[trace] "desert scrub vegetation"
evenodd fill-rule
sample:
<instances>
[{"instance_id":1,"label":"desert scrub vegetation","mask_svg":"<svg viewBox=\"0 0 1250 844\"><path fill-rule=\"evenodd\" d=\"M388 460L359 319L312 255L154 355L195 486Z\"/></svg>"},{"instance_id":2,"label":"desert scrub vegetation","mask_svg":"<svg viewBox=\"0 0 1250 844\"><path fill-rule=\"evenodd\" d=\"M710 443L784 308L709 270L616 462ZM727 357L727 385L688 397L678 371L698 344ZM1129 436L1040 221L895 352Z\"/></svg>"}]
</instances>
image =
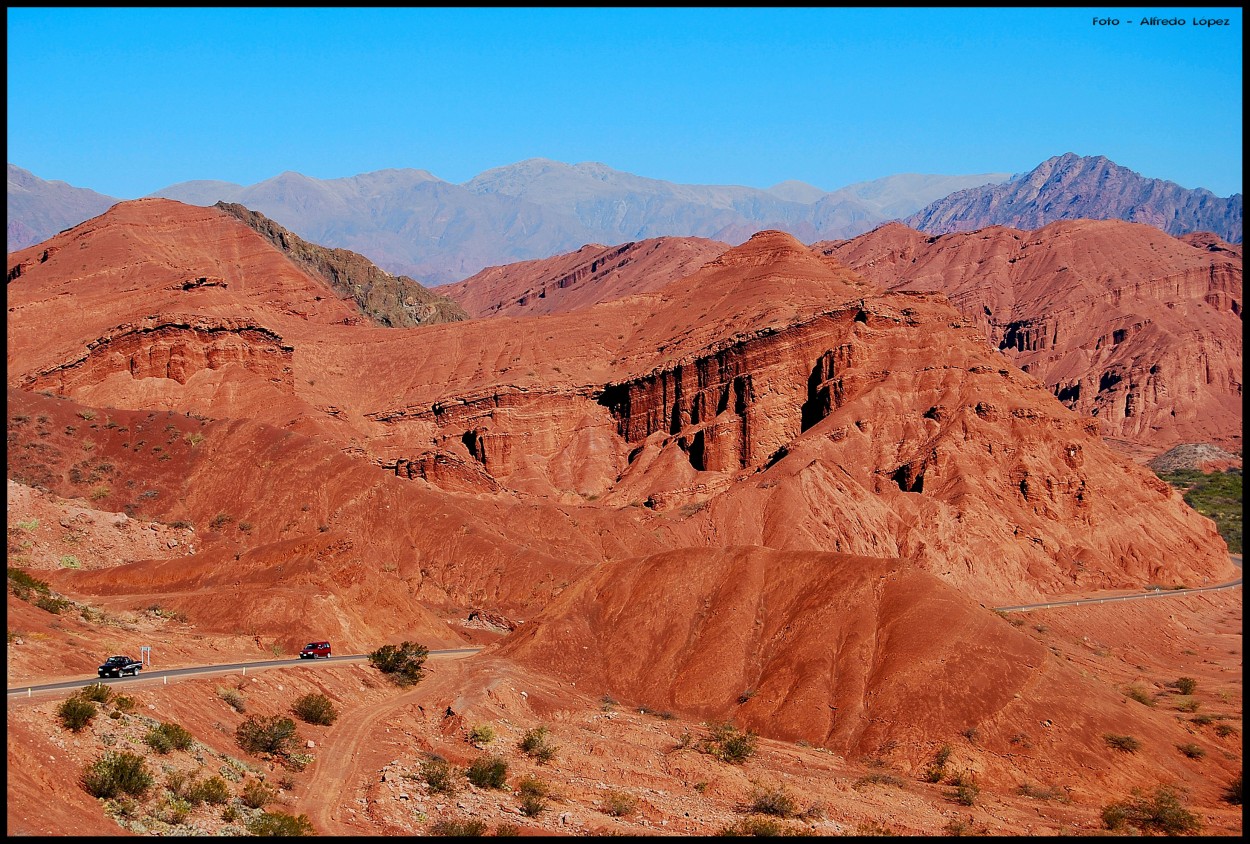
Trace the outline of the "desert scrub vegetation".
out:
<instances>
[{"instance_id":1,"label":"desert scrub vegetation","mask_svg":"<svg viewBox=\"0 0 1250 844\"><path fill-rule=\"evenodd\" d=\"M88 793L97 798L114 798L124 795L141 798L151 788L154 779L142 755L123 751L107 751L88 765L81 776L81 784Z\"/></svg>"},{"instance_id":2,"label":"desert scrub vegetation","mask_svg":"<svg viewBox=\"0 0 1250 844\"><path fill-rule=\"evenodd\" d=\"M249 808L260 809L267 805L276 798L276 794L270 787L260 780L252 779L244 786L239 799Z\"/></svg>"},{"instance_id":3,"label":"desert scrub vegetation","mask_svg":"<svg viewBox=\"0 0 1250 844\"><path fill-rule=\"evenodd\" d=\"M1016 787L1016 794L1032 799L1065 803L1069 803L1070 799L1064 791L1054 787L1034 785L1026 782Z\"/></svg>"},{"instance_id":4,"label":"desert scrub vegetation","mask_svg":"<svg viewBox=\"0 0 1250 844\"><path fill-rule=\"evenodd\" d=\"M1187 677L1181 677L1167 685L1182 695L1193 695L1197 688L1197 682L1193 678Z\"/></svg>"},{"instance_id":5,"label":"desert scrub vegetation","mask_svg":"<svg viewBox=\"0 0 1250 844\"><path fill-rule=\"evenodd\" d=\"M932 783L938 783L946 776L946 765L952 753L952 748L948 745L944 745L935 752L933 762L926 768L924 777L925 781Z\"/></svg>"},{"instance_id":6,"label":"desert scrub vegetation","mask_svg":"<svg viewBox=\"0 0 1250 844\"><path fill-rule=\"evenodd\" d=\"M1235 779L1232 780L1221 796L1224 801L1234 805L1242 805L1242 781L1243 777L1242 773L1238 773Z\"/></svg>"},{"instance_id":7,"label":"desert scrub vegetation","mask_svg":"<svg viewBox=\"0 0 1250 844\"><path fill-rule=\"evenodd\" d=\"M473 819L444 819L433 823L428 829L430 836L447 837L480 837L485 835L487 828L487 824L481 820Z\"/></svg>"},{"instance_id":8,"label":"desert scrub vegetation","mask_svg":"<svg viewBox=\"0 0 1250 844\"><path fill-rule=\"evenodd\" d=\"M195 740L190 732L180 725L170 722L165 722L151 729L144 737L145 743L159 754L164 755L174 750L184 751L190 749Z\"/></svg>"},{"instance_id":9,"label":"desert scrub vegetation","mask_svg":"<svg viewBox=\"0 0 1250 844\"><path fill-rule=\"evenodd\" d=\"M277 715L271 716L251 715L236 728L236 741L243 749L255 754L269 754L282 757L289 756L298 738L294 721Z\"/></svg>"},{"instance_id":10,"label":"desert scrub vegetation","mask_svg":"<svg viewBox=\"0 0 1250 844\"><path fill-rule=\"evenodd\" d=\"M296 700L292 708L295 715L307 723L327 726L331 725L337 720L338 714L330 699L326 695L319 693L308 693Z\"/></svg>"},{"instance_id":11,"label":"desert scrub vegetation","mask_svg":"<svg viewBox=\"0 0 1250 844\"><path fill-rule=\"evenodd\" d=\"M741 765L756 752L757 738L754 733L740 731L730 722L713 722L706 725L710 734L700 743L699 750L729 764Z\"/></svg>"},{"instance_id":12,"label":"desert scrub vegetation","mask_svg":"<svg viewBox=\"0 0 1250 844\"><path fill-rule=\"evenodd\" d=\"M1206 755L1205 750L1198 745L1193 743L1178 745L1177 748L1185 757L1192 759L1201 759Z\"/></svg>"},{"instance_id":13,"label":"desert scrub vegetation","mask_svg":"<svg viewBox=\"0 0 1250 844\"><path fill-rule=\"evenodd\" d=\"M601 811L612 817L625 817L630 815L636 810L638 801L636 797L626 792L620 791L610 791L605 794L601 806Z\"/></svg>"},{"instance_id":14,"label":"desert scrub vegetation","mask_svg":"<svg viewBox=\"0 0 1250 844\"><path fill-rule=\"evenodd\" d=\"M752 813L784 818L792 818L798 815L800 811L797 802L783 786L769 789L755 788L748 804L747 810Z\"/></svg>"},{"instance_id":15,"label":"desert scrub vegetation","mask_svg":"<svg viewBox=\"0 0 1250 844\"><path fill-rule=\"evenodd\" d=\"M946 795L959 804L966 806L974 806L980 790L974 775L970 772L966 771L953 775L946 782L954 788Z\"/></svg>"},{"instance_id":16,"label":"desert scrub vegetation","mask_svg":"<svg viewBox=\"0 0 1250 844\"><path fill-rule=\"evenodd\" d=\"M1240 468L1231 468L1225 471L1207 474L1196 470L1181 470L1160 474L1161 479L1181 492L1186 503L1203 515L1213 520L1232 553L1242 553L1242 472Z\"/></svg>"},{"instance_id":17,"label":"desert scrub vegetation","mask_svg":"<svg viewBox=\"0 0 1250 844\"><path fill-rule=\"evenodd\" d=\"M546 727L540 725L529 730L524 734L519 744L520 749L540 764L545 764L554 758L558 749L547 740L548 731Z\"/></svg>"},{"instance_id":18,"label":"desert scrub vegetation","mask_svg":"<svg viewBox=\"0 0 1250 844\"><path fill-rule=\"evenodd\" d=\"M1109 747L1120 752L1133 753L1140 749L1141 745L1140 741L1134 737L1126 735L1111 734L1109 733L1102 736Z\"/></svg>"},{"instance_id":19,"label":"desert scrub vegetation","mask_svg":"<svg viewBox=\"0 0 1250 844\"><path fill-rule=\"evenodd\" d=\"M881 771L876 771L862 776L854 782L853 787L858 790L867 785L883 785L901 788L905 785L904 781L898 776L892 773Z\"/></svg>"},{"instance_id":20,"label":"desert scrub vegetation","mask_svg":"<svg viewBox=\"0 0 1250 844\"><path fill-rule=\"evenodd\" d=\"M467 779L475 786L482 788L502 789L506 787L507 761L498 755L486 755L475 759L466 769L465 774Z\"/></svg>"},{"instance_id":21,"label":"desert scrub vegetation","mask_svg":"<svg viewBox=\"0 0 1250 844\"><path fill-rule=\"evenodd\" d=\"M810 835L810 831L766 816L753 815L741 819L721 829L716 835L724 837L744 837L748 836L763 837Z\"/></svg>"},{"instance_id":22,"label":"desert scrub vegetation","mask_svg":"<svg viewBox=\"0 0 1250 844\"><path fill-rule=\"evenodd\" d=\"M78 690L75 695L84 699L101 704L107 704L113 697L113 690L102 683L94 683Z\"/></svg>"},{"instance_id":23,"label":"desert scrub vegetation","mask_svg":"<svg viewBox=\"0 0 1250 844\"><path fill-rule=\"evenodd\" d=\"M221 529L226 525L235 521L235 517L225 512L218 512L210 521L209 525L210 529L216 531Z\"/></svg>"},{"instance_id":24,"label":"desert scrub vegetation","mask_svg":"<svg viewBox=\"0 0 1250 844\"><path fill-rule=\"evenodd\" d=\"M195 780L187 788L185 798L194 806L204 803L212 805L224 805L230 802L231 796L229 786L222 777L215 775L202 780Z\"/></svg>"},{"instance_id":25,"label":"desert scrub vegetation","mask_svg":"<svg viewBox=\"0 0 1250 844\"><path fill-rule=\"evenodd\" d=\"M516 789L520 797L520 811L528 817L536 817L547 808L550 789L547 783L539 779L526 776L517 783Z\"/></svg>"},{"instance_id":26,"label":"desert scrub vegetation","mask_svg":"<svg viewBox=\"0 0 1250 844\"><path fill-rule=\"evenodd\" d=\"M1125 688L1125 695L1129 698L1149 707L1156 707L1156 702L1146 690L1136 685L1131 685Z\"/></svg>"},{"instance_id":27,"label":"desert scrub vegetation","mask_svg":"<svg viewBox=\"0 0 1250 844\"><path fill-rule=\"evenodd\" d=\"M1101 819L1108 830L1119 832L1125 831L1127 827L1143 832L1177 835L1195 833L1201 830L1200 818L1182 805L1176 792L1166 786L1160 786L1150 795L1143 794L1140 790L1135 790L1131 800L1112 802L1101 809Z\"/></svg>"},{"instance_id":28,"label":"desert scrub vegetation","mask_svg":"<svg viewBox=\"0 0 1250 844\"><path fill-rule=\"evenodd\" d=\"M315 835L315 830L309 818L303 814L296 816L281 812L263 812L247 821L246 826L248 832L256 836L273 836L284 837L307 836Z\"/></svg>"},{"instance_id":29,"label":"desert scrub vegetation","mask_svg":"<svg viewBox=\"0 0 1250 844\"><path fill-rule=\"evenodd\" d=\"M489 725L476 725L468 732L468 741L475 746L479 746L487 744L493 741L496 735L494 729Z\"/></svg>"},{"instance_id":30,"label":"desert scrub vegetation","mask_svg":"<svg viewBox=\"0 0 1250 844\"><path fill-rule=\"evenodd\" d=\"M35 577L23 569L10 566L8 570L8 588L13 595L21 600L29 602L37 595L47 596L51 594L50 586L47 582Z\"/></svg>"},{"instance_id":31,"label":"desert scrub vegetation","mask_svg":"<svg viewBox=\"0 0 1250 844\"><path fill-rule=\"evenodd\" d=\"M419 776L426 784L431 793L454 795L458 789L456 780L457 776L456 768L442 758L436 757L426 760L421 763Z\"/></svg>"},{"instance_id":32,"label":"desert scrub vegetation","mask_svg":"<svg viewBox=\"0 0 1250 844\"><path fill-rule=\"evenodd\" d=\"M78 732L88 726L98 712L95 703L79 695L73 695L65 700L58 706L57 715L63 727L73 732Z\"/></svg>"},{"instance_id":33,"label":"desert scrub vegetation","mask_svg":"<svg viewBox=\"0 0 1250 844\"><path fill-rule=\"evenodd\" d=\"M423 665L428 655L428 650L425 646L407 641L398 646L386 644L368 655L369 661L394 683L402 687L413 685L421 680L424 675Z\"/></svg>"},{"instance_id":34,"label":"desert scrub vegetation","mask_svg":"<svg viewBox=\"0 0 1250 844\"><path fill-rule=\"evenodd\" d=\"M219 697L240 714L244 713L246 708L245 702L241 692L236 689L227 689L219 686L216 691Z\"/></svg>"}]
</instances>

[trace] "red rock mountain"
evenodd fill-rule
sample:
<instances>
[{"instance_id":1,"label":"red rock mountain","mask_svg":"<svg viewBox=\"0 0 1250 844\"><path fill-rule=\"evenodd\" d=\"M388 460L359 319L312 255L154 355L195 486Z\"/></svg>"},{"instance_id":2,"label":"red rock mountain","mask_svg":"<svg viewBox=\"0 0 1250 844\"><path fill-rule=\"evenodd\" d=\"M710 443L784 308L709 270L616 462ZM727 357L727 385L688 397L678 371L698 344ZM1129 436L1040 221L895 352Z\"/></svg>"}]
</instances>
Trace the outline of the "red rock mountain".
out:
<instances>
[{"instance_id":1,"label":"red rock mountain","mask_svg":"<svg viewBox=\"0 0 1250 844\"><path fill-rule=\"evenodd\" d=\"M1101 156L1085 157L1070 153L1048 159L1031 172L999 184L990 184L958 191L902 219L902 223L931 234L974 230L997 225L1033 230L1059 220L1090 219L1116 219L1151 225L1177 236L1200 231L1212 232L1226 241L1241 243L1243 232L1242 194L1221 198L1205 189L1186 189L1171 181L1146 178Z\"/></svg>"},{"instance_id":2,"label":"red rock mountain","mask_svg":"<svg viewBox=\"0 0 1250 844\"><path fill-rule=\"evenodd\" d=\"M725 542L908 558L988 601L1002 602L1066 590L1158 580L1197 582L1229 569L1219 537L1146 470L1125 465L1105 448L1091 424L1068 412L1034 380L984 345L982 329L954 313L940 296L882 292L781 233L765 232L656 292L539 319L474 321L401 330L353 325L350 309L234 217L217 210L146 199L120 205L96 221L11 258L23 270L9 285L10 386L57 393L89 407L179 412L255 425L310 439L383 472L545 514L538 534L588 533L576 558L590 564L618 555ZM498 583L486 596L515 612L533 609ZM222 455L208 471L229 477L247 449ZM205 503L192 521L202 526L224 506ZM223 279L219 286L185 286L199 276Z\"/></svg>"},{"instance_id":3,"label":"red rock mountain","mask_svg":"<svg viewBox=\"0 0 1250 844\"><path fill-rule=\"evenodd\" d=\"M999 227L932 238L900 224L889 224L852 240L818 244L814 248L888 289L945 293L959 312L1017 365L1043 382L1062 403L1086 417L1097 419L1102 434L1128 452L1148 458L1183 442L1209 442L1239 452L1242 440L1242 249L1205 234L1176 239L1150 226L1113 221L1062 221L1031 232Z\"/></svg>"},{"instance_id":4,"label":"red rock mountain","mask_svg":"<svg viewBox=\"0 0 1250 844\"><path fill-rule=\"evenodd\" d=\"M439 287L438 292L458 302L474 317L540 315L566 312L639 293L651 292L692 273L730 247L727 243L699 238L665 237L613 246L587 245L574 252L550 258L491 267L463 281Z\"/></svg>"},{"instance_id":5,"label":"red rock mountain","mask_svg":"<svg viewBox=\"0 0 1250 844\"><path fill-rule=\"evenodd\" d=\"M559 685L710 717L734 716L766 735L860 753L894 740L917 760L960 730L976 726L1005 757L1021 727L1063 717L1065 726L1037 746L1038 765L1098 767L1085 778L1171 779L1184 757L1150 752L1117 768L1095 753L1102 730L1150 730L1176 744L1185 732L1167 713L1129 712L1118 690L1085 677L988 610L994 606L1152 584L1197 586L1235 575L1217 531L1148 470L1114 454L1085 420L985 341L985 325L960 315L941 293L890 290L781 232L764 231L660 288L553 315L483 319L398 329L362 325L354 309L248 225L222 210L148 199L120 204L99 218L11 256L8 290L9 479L143 520L194 526L194 551L115 565L41 571L58 591L101 602L148 607L156 596L204 636L249 631L296 648L313 629L348 653L411 637L434 647L483 640L463 622L475 611L515 626L495 654Z\"/></svg>"}]
</instances>

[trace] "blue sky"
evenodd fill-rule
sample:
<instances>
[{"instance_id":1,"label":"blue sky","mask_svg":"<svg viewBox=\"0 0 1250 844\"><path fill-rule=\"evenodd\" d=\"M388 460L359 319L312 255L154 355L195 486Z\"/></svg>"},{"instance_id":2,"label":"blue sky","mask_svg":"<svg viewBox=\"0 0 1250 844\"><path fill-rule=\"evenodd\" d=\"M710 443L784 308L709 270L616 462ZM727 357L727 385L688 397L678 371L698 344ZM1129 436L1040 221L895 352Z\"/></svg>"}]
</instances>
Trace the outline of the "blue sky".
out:
<instances>
[{"instance_id":1,"label":"blue sky","mask_svg":"<svg viewBox=\"0 0 1250 844\"><path fill-rule=\"evenodd\" d=\"M1240 7L997 9L928 8L868 9L655 8L517 9L60 9L8 8L8 161L38 175L127 200L188 179L215 179L250 185L289 170L324 180L389 168L419 168L458 184L487 169L538 156L568 162L599 161L615 169L675 182L765 187L794 178L829 190L898 173L963 174L1024 171L1057 154L1103 155L1144 175L1228 195L1242 190L1242 12ZM1183 19L1185 26L1140 26L1146 16ZM1193 26L1194 18L1229 18L1230 27ZM1092 23L1118 17L1119 26Z\"/></svg>"}]
</instances>

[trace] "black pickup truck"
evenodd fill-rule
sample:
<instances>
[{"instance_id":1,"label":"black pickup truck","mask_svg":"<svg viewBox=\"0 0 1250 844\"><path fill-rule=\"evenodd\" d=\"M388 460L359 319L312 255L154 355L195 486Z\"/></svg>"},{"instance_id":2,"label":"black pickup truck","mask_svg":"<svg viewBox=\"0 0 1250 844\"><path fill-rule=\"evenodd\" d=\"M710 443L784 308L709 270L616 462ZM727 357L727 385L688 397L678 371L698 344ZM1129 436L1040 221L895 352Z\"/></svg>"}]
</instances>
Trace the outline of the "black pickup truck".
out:
<instances>
[{"instance_id":1,"label":"black pickup truck","mask_svg":"<svg viewBox=\"0 0 1250 844\"><path fill-rule=\"evenodd\" d=\"M128 674L137 676L142 668L142 663L130 657L122 655L115 655L108 658L98 669L98 677L120 677Z\"/></svg>"}]
</instances>

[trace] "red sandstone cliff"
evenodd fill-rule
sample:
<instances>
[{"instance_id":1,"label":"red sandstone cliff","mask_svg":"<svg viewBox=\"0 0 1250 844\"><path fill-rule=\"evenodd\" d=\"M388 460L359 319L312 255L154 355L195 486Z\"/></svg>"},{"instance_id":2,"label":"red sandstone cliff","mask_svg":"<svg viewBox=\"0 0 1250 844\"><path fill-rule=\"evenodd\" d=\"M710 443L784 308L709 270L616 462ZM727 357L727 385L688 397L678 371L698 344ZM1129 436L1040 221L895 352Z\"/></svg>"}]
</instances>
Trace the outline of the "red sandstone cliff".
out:
<instances>
[{"instance_id":1,"label":"red sandstone cliff","mask_svg":"<svg viewBox=\"0 0 1250 844\"><path fill-rule=\"evenodd\" d=\"M1085 589L1217 580L1231 570L1215 529L1145 472L1111 455L1091 428L984 342L982 328L960 317L940 296L887 293L780 232L765 232L657 291L537 319L496 319L398 330L367 327L252 230L220 211L150 200L123 204L95 221L11 258L24 269L9 282L10 386L58 393L90 408L191 413L249 426L184 482L185 489L216 489L232 507L269 491L265 471L240 487L257 458L248 439L266 443L278 431L310 438L311 466L338 452L344 468L304 478L268 509L280 515L311 489L340 489L341 509L377 484L422 490L425 503L397 505L384 530L362 514L350 520L353 548L387 547L383 558L456 560L455 567L402 561L426 570L421 591L449 611L489 599L528 613L573 579L578 568L543 570L553 558L584 564L677 547L752 544L907 558L989 603ZM414 518L427 528L440 499L494 502L484 534L472 529L472 553L414 529ZM255 557L292 555L281 533L259 528L240 539ZM205 491L194 515L201 522L223 508ZM108 447L115 459L133 461L133 437ZM479 522L461 509L437 535ZM532 590L510 588L521 565ZM361 577L380 577L364 551ZM220 284L185 285L187 278L220 280ZM265 457L271 472L290 457ZM79 318L56 319L69 306Z\"/></svg>"},{"instance_id":2,"label":"red sandstone cliff","mask_svg":"<svg viewBox=\"0 0 1250 844\"><path fill-rule=\"evenodd\" d=\"M1209 442L1239 452L1242 438L1242 250L1205 234L1176 239L1148 226L1114 221L1057 222L1033 232L997 227L933 238L894 223L852 240L816 244L816 249L889 289L940 292L1016 365L1038 378L1066 405L1086 417L1097 418L1102 435L1152 457L1181 442Z\"/></svg>"}]
</instances>

